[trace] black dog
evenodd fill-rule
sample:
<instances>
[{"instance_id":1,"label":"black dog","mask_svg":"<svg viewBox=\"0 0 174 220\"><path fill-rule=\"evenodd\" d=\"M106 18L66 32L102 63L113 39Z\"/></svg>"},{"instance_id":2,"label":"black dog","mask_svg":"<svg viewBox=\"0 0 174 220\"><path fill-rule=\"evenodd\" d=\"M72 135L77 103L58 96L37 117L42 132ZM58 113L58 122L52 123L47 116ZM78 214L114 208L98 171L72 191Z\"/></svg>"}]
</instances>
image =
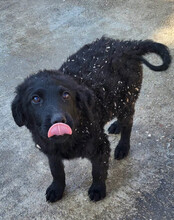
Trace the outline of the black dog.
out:
<instances>
[{"instance_id":1,"label":"black dog","mask_svg":"<svg viewBox=\"0 0 174 220\"><path fill-rule=\"evenodd\" d=\"M46 195L47 201L54 202L62 198L65 186L65 177L64 168L62 160L80 157L89 159L92 164L92 170L93 182L88 192L90 199L96 201L103 199L106 195L106 187L105 183L107 176L108 164L108 160L110 152L109 142L103 128L106 122L116 117L118 120L111 125L108 133L117 134L121 132L121 138L115 150L115 159L121 159L128 155L130 147L130 136L133 122L134 106L141 88L142 80L142 63L155 71L164 71L169 67L171 60L169 52L166 46L149 40L145 41L119 41L103 37L90 44L86 45L68 59L61 67L58 71L41 71L36 74L29 77L23 83L17 87L17 94L12 104L12 111L15 122L19 126L25 125L31 132L35 143L39 145L41 149L48 157L53 180L52 184L47 188ZM163 64L159 66L153 66L141 56L148 53L156 53L162 58Z\"/></svg>"}]
</instances>

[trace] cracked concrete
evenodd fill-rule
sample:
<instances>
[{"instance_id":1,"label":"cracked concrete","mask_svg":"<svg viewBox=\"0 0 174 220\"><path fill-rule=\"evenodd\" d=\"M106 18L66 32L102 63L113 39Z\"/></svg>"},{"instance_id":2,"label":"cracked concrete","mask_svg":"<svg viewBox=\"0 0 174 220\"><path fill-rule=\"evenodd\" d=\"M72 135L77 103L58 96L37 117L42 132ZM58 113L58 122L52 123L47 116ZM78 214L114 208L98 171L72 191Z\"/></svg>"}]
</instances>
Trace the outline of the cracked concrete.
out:
<instances>
[{"instance_id":1,"label":"cracked concrete","mask_svg":"<svg viewBox=\"0 0 174 220\"><path fill-rule=\"evenodd\" d=\"M57 69L65 59L83 45L103 35L121 39L152 39L165 44L169 47L172 55L174 55L174 0L168 0L123 0L118 1L110 0L91 0L87 1L77 0L40 0L36 1L0 0L0 117L1 123L0 134L1 138L0 155L0 219L35 219L39 220L70 219L105 220L109 219L118 220L169 220L174 219L174 198L173 194L174 182L173 162L174 156L174 129L173 125L174 117L174 83L173 70L174 64L165 72L153 72L144 66L144 77L142 91L136 106L136 111L131 141L131 148L130 155L122 161L114 161L113 156L113 151L118 141L118 137L113 135L109 137L112 149L109 173L107 183L107 196L103 201L96 203L89 202L87 191L91 181L91 166L89 162L81 159L65 162L67 184L65 194L62 200L54 204L48 204L45 200L45 190L50 183L51 177L46 157L35 148L30 135L26 128L18 128L11 117L10 105L14 95L14 88L28 75L42 69ZM151 55L147 57L154 65L160 62L159 58Z\"/></svg>"}]
</instances>

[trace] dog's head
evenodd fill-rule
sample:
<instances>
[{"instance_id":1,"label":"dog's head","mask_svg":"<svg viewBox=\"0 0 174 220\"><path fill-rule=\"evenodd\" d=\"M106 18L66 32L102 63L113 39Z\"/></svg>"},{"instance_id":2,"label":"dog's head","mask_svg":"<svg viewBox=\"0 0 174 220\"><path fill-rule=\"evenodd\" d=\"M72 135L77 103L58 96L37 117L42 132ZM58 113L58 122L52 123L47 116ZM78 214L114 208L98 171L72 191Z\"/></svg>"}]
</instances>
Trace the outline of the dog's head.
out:
<instances>
[{"instance_id":1,"label":"dog's head","mask_svg":"<svg viewBox=\"0 0 174 220\"><path fill-rule=\"evenodd\" d=\"M72 134L73 135L82 118L86 116L86 120L91 120L91 114L93 103L93 95L90 90L74 81L71 77L55 71L45 71L40 72L25 79L23 83L17 87L16 92L17 93L12 103L12 112L14 119L16 123L20 127L24 125L34 134L36 134L45 139L50 140L48 141L62 142L66 141Z\"/></svg>"}]
</instances>

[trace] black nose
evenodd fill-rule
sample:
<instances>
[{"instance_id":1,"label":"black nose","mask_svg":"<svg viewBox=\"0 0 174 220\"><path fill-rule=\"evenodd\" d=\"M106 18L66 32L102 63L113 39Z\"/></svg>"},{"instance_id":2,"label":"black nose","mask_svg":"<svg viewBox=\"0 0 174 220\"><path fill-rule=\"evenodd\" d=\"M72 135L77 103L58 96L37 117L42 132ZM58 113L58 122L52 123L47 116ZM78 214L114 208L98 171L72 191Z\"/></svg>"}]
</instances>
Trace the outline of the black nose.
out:
<instances>
[{"instance_id":1,"label":"black nose","mask_svg":"<svg viewBox=\"0 0 174 220\"><path fill-rule=\"evenodd\" d=\"M62 114L56 113L58 114L54 114L51 119L51 124L60 123L61 122L62 123L66 123L66 119L64 115Z\"/></svg>"}]
</instances>

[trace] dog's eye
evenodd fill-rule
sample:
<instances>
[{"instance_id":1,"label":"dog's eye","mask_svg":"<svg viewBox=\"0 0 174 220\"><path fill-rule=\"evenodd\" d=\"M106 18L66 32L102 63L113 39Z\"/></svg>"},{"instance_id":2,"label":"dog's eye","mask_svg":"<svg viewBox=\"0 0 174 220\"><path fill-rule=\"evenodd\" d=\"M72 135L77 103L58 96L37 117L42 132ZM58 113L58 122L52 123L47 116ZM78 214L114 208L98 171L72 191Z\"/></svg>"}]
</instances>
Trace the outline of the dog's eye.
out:
<instances>
[{"instance_id":1,"label":"dog's eye","mask_svg":"<svg viewBox=\"0 0 174 220\"><path fill-rule=\"evenodd\" d=\"M69 99L70 95L68 92L64 92L62 96L64 100L65 99Z\"/></svg>"},{"instance_id":2,"label":"dog's eye","mask_svg":"<svg viewBox=\"0 0 174 220\"><path fill-rule=\"evenodd\" d=\"M37 104L41 102L41 100L39 96L33 96L32 98L32 102L35 104Z\"/></svg>"}]
</instances>

